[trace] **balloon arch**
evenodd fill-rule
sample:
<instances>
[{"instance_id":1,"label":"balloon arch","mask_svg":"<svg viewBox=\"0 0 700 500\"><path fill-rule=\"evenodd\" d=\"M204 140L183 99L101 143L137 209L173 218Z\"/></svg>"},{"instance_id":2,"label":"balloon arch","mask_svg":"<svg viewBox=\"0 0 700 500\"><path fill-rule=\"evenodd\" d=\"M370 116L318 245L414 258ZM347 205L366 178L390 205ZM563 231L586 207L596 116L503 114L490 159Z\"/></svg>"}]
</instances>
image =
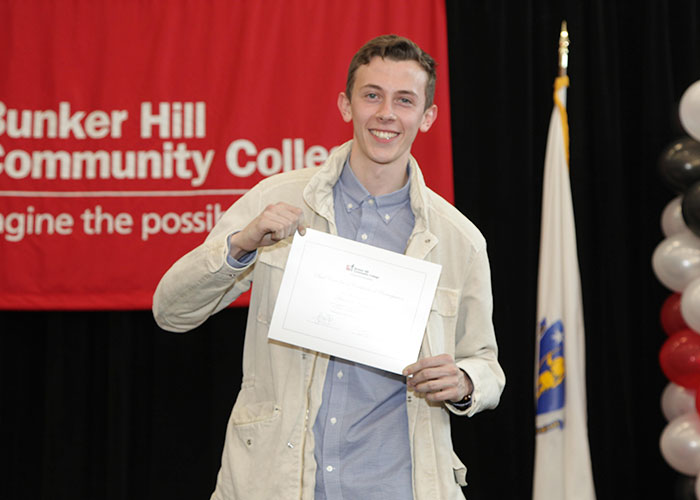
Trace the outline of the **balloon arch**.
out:
<instances>
[{"instance_id":1,"label":"balloon arch","mask_svg":"<svg viewBox=\"0 0 700 500\"><path fill-rule=\"evenodd\" d=\"M662 153L659 160L659 169L662 179L678 195L668 203L661 216L661 226L665 239L656 247L652 259L653 270L660 282L672 292L662 305L660 315L662 328L668 336L660 350L659 359L662 371L670 381L661 395L662 411L668 422L660 437L660 449L665 460L674 469L682 474L695 477L695 497L700 500L700 81L696 81L685 91L680 102L679 113L682 126L690 137L683 137L671 143Z\"/></svg>"}]
</instances>

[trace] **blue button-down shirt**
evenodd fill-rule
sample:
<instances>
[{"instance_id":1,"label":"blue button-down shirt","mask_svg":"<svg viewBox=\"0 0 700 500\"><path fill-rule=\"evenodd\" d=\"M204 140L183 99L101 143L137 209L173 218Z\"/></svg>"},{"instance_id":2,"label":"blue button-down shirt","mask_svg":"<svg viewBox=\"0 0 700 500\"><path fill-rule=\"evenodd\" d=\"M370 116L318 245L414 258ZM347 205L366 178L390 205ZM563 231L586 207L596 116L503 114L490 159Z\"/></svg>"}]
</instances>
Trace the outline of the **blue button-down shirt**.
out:
<instances>
[{"instance_id":1,"label":"blue button-down shirt","mask_svg":"<svg viewBox=\"0 0 700 500\"><path fill-rule=\"evenodd\" d=\"M412 499L412 468L409 443L405 379L401 376L348 361L331 357L324 385L322 403L314 426L315 444L314 453L317 464L315 500L376 500ZM347 162L334 188L335 222L340 236L404 254L415 221L410 206L408 183L396 192L376 197L371 196L357 179Z\"/></svg>"}]
</instances>

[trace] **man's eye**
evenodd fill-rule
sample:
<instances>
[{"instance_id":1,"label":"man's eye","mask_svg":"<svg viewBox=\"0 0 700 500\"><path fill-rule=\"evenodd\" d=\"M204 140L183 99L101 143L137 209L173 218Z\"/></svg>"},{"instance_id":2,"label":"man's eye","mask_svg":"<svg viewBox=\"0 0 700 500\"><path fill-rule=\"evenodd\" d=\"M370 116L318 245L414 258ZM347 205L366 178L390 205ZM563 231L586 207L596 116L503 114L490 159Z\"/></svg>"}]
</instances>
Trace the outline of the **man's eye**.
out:
<instances>
[{"instance_id":1,"label":"man's eye","mask_svg":"<svg viewBox=\"0 0 700 500\"><path fill-rule=\"evenodd\" d=\"M374 99L378 97L376 93L369 93L365 96L370 99Z\"/></svg>"},{"instance_id":2,"label":"man's eye","mask_svg":"<svg viewBox=\"0 0 700 500\"><path fill-rule=\"evenodd\" d=\"M401 104L412 105L413 103L411 99L407 98L403 97L405 98L400 98L399 101Z\"/></svg>"}]
</instances>

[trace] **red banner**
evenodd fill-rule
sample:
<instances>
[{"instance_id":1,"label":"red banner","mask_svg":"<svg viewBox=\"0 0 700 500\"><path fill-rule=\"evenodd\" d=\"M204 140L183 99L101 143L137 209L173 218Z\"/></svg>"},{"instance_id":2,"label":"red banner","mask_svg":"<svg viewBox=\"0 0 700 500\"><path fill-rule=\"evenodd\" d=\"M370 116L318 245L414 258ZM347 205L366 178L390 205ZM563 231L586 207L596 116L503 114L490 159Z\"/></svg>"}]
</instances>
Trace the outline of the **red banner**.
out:
<instances>
[{"instance_id":1,"label":"red banner","mask_svg":"<svg viewBox=\"0 0 700 500\"><path fill-rule=\"evenodd\" d=\"M0 193L0 309L150 309L152 294L161 275L176 259L201 242L226 207L261 179L279 172L320 165L333 147L351 138L352 128L341 120L336 104L338 92L344 90L348 64L355 51L367 40L382 33L397 33L413 39L439 62L436 101L440 117L428 134L420 134L413 149L430 187L452 200L452 166L448 86L446 22L443 1L335 1L293 0L239 1L97 1L53 2L18 0L0 3L3 30L0 41Z\"/></svg>"}]
</instances>

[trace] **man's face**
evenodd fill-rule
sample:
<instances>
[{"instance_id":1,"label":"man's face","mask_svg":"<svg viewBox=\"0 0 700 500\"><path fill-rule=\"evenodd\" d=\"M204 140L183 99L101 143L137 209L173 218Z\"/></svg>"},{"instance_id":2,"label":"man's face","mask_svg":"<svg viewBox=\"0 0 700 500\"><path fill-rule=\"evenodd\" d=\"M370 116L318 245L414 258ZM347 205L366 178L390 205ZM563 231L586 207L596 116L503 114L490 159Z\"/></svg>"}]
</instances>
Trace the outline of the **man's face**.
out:
<instances>
[{"instance_id":1,"label":"man's face","mask_svg":"<svg viewBox=\"0 0 700 500\"><path fill-rule=\"evenodd\" d=\"M338 105L344 120L353 123L353 146L350 159L354 168L362 168L381 165L405 169L412 144L419 130L427 132L437 116L437 106L433 105L425 109L425 93L428 77L427 73L414 61L396 61L375 57L367 64L359 67L356 72L351 99L343 92L339 96Z\"/></svg>"}]
</instances>

